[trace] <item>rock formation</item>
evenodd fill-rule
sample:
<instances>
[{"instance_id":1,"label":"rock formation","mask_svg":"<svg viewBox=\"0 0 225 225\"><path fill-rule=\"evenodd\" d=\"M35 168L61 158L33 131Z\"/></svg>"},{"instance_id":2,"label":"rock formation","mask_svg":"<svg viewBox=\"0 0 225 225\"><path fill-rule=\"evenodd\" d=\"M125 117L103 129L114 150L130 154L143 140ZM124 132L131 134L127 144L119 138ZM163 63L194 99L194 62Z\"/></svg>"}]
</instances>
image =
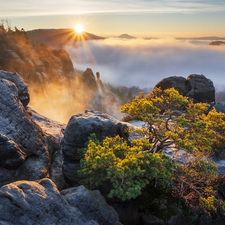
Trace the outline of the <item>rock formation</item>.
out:
<instances>
[{"instance_id":1,"label":"rock formation","mask_svg":"<svg viewBox=\"0 0 225 225\"><path fill-rule=\"evenodd\" d=\"M6 224L10 225L19 224L54 224L63 225L67 224L80 225L102 225L106 224L119 225L118 216L113 208L108 205L98 191L88 191L82 186L74 189L74 188L65 190L61 196L56 186L50 179L43 179L38 181L18 181L4 186L0 188L0 224ZM80 205L77 203L81 201Z\"/></svg>"},{"instance_id":2,"label":"rock formation","mask_svg":"<svg viewBox=\"0 0 225 225\"><path fill-rule=\"evenodd\" d=\"M212 81L209 79L207 79L204 75L192 74L186 78L180 77L175 76L166 78L162 80L155 85L155 87L160 87L164 90L165 89L174 87L175 89L179 91L179 93L183 95L191 98L196 102L203 102L210 103L215 102L215 88Z\"/></svg>"},{"instance_id":3,"label":"rock formation","mask_svg":"<svg viewBox=\"0 0 225 225\"><path fill-rule=\"evenodd\" d=\"M83 96L84 102L86 102L87 107L95 111L103 111L103 95L101 87L99 86L95 77L92 70L89 68L87 68L85 72L82 74L81 79L81 83L83 87ZM98 80L99 82L99 79Z\"/></svg>"},{"instance_id":4,"label":"rock formation","mask_svg":"<svg viewBox=\"0 0 225 225\"><path fill-rule=\"evenodd\" d=\"M44 132L38 124L36 124L24 107L21 102L18 94L19 90L14 83L10 82L9 80L15 80L17 86L27 91L27 86L19 78L17 74L5 73L1 71L0 74L6 78L10 77L8 81L0 78L0 124L1 122L0 131L0 149L1 147L0 156L0 186L15 181L24 179L27 180L35 180L49 176L50 166L51 161L53 160L52 157L56 151L60 149L60 144L58 139L52 135Z\"/></svg>"},{"instance_id":5,"label":"rock formation","mask_svg":"<svg viewBox=\"0 0 225 225\"><path fill-rule=\"evenodd\" d=\"M31 116L33 120L37 123L48 136L49 147L50 146L52 146L52 149L50 149L51 155L51 163L49 169L49 175L50 179L54 182L59 190L63 189L67 186L62 172L62 168L63 156L62 151L60 148L60 144L62 139L64 135L64 131L66 127L66 124L63 124L56 121L54 121L39 114L35 111L29 107L28 108L29 112L31 112Z\"/></svg>"},{"instance_id":6,"label":"rock formation","mask_svg":"<svg viewBox=\"0 0 225 225\"><path fill-rule=\"evenodd\" d=\"M63 82L65 78L71 77L74 72L73 64L68 54L65 50L52 50L48 48L43 44L39 44L37 43L32 45L26 33L21 31L22 32L13 32L9 34L1 34L0 49L0 54L5 57L0 60L0 68L7 71L19 73L23 78L26 83L30 84L35 83L42 84L42 85L47 83L50 81L56 80L59 82Z\"/></svg>"},{"instance_id":7,"label":"rock formation","mask_svg":"<svg viewBox=\"0 0 225 225\"><path fill-rule=\"evenodd\" d=\"M119 219L117 214L113 208L107 204L104 198L100 193L98 190L91 191L86 189L84 186L78 186L80 187L75 187L67 189L61 191L61 194L66 201L73 207L77 208L85 215L88 220L93 220L97 222L98 224L113 225L119 225Z\"/></svg>"},{"instance_id":8,"label":"rock formation","mask_svg":"<svg viewBox=\"0 0 225 225\"><path fill-rule=\"evenodd\" d=\"M78 184L80 179L76 171L80 169L80 159L78 149L85 147L85 144L88 140L89 134L95 133L97 138L101 141L103 140L103 137L110 136L114 136L118 134L123 137L123 130L127 127L127 123L123 123L108 115L100 112L86 111L85 114L79 114L72 116L66 128L63 140L61 145L64 157L63 173L67 182L72 185Z\"/></svg>"},{"instance_id":9,"label":"rock formation","mask_svg":"<svg viewBox=\"0 0 225 225\"><path fill-rule=\"evenodd\" d=\"M27 106L30 100L30 97L28 91L28 85L24 83L21 79L21 78L17 73L13 73L2 71L0 69L0 78L8 80L14 83L16 86L18 90L18 94L19 98L25 108Z\"/></svg>"},{"instance_id":10,"label":"rock formation","mask_svg":"<svg viewBox=\"0 0 225 225\"><path fill-rule=\"evenodd\" d=\"M14 170L10 169L3 168L1 164L0 173L1 174L0 185L8 183L12 181L23 179L29 179L33 180L42 178L47 176L48 172L49 156L48 148L47 139L42 130L37 124L33 122L30 116L26 111L20 101L18 96L18 92L16 87L13 83L6 80L0 78L0 118L1 124L0 129L0 133L8 138L8 143L13 143L14 151L15 152L17 148L17 160L21 161L21 156L25 162L22 165L18 164ZM15 154L7 154L8 159L4 159L9 161L13 159L15 160Z\"/></svg>"}]
</instances>

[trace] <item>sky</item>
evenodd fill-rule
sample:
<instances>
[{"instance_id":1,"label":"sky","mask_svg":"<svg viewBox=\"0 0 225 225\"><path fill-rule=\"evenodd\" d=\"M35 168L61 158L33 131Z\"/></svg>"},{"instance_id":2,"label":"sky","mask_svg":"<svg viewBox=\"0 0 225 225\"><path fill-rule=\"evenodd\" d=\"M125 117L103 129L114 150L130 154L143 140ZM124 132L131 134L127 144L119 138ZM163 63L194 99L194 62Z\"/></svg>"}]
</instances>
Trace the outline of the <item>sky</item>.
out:
<instances>
[{"instance_id":1,"label":"sky","mask_svg":"<svg viewBox=\"0 0 225 225\"><path fill-rule=\"evenodd\" d=\"M72 28L78 23L83 24L86 31L99 35L108 36L118 35L125 33L139 37L188 37L211 36L225 36L225 30L224 26L225 16L225 0L194 0L190 1L182 0L127 0L110 0L108 1L102 0L21 0L0 0L0 19L7 19L11 21L11 25L28 30L43 28Z\"/></svg>"}]
</instances>

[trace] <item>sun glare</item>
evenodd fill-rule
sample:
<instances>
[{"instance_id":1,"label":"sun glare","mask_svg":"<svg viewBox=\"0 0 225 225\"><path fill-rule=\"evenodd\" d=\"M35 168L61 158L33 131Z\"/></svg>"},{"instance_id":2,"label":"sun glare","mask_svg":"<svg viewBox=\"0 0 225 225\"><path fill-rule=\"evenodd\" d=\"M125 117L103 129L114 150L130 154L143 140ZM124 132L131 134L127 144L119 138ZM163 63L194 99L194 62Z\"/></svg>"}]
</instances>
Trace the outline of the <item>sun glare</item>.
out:
<instances>
[{"instance_id":1,"label":"sun glare","mask_svg":"<svg viewBox=\"0 0 225 225\"><path fill-rule=\"evenodd\" d=\"M78 33L82 33L84 30L84 29L83 25L79 24L78 23L75 27L75 31Z\"/></svg>"}]
</instances>

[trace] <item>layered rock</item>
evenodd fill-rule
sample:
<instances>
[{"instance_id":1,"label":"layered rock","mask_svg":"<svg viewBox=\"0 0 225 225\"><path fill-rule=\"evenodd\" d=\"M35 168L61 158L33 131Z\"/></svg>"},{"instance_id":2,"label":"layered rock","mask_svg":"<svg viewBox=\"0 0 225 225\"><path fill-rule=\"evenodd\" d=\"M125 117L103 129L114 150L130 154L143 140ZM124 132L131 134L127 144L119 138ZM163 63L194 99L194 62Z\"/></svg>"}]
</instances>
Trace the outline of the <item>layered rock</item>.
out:
<instances>
[{"instance_id":1,"label":"layered rock","mask_svg":"<svg viewBox=\"0 0 225 225\"><path fill-rule=\"evenodd\" d=\"M15 84L7 80L0 78L0 132L1 148L0 150L2 158L0 166L0 186L18 180L26 179L27 180L36 180L48 176L48 170L50 161L51 149L52 147L48 137L38 125L32 120L31 116L27 113L18 96L18 90Z\"/></svg>"},{"instance_id":2,"label":"layered rock","mask_svg":"<svg viewBox=\"0 0 225 225\"><path fill-rule=\"evenodd\" d=\"M89 134L95 133L98 140L102 141L103 137L119 135L122 136L127 134L123 134L123 130L127 127L127 123L122 123L114 118L106 114L99 112L95 112L86 110L85 114L79 114L72 116L67 125L61 147L64 155L63 173L67 182L72 185L78 184L80 179L76 171L80 169L80 159L78 149L85 147L85 144L88 140Z\"/></svg>"},{"instance_id":3,"label":"layered rock","mask_svg":"<svg viewBox=\"0 0 225 225\"><path fill-rule=\"evenodd\" d=\"M32 114L32 118L42 129L48 136L49 137L48 139L51 144L52 148L50 152L52 153L51 156L51 162L49 170L49 176L54 183L56 184L58 189L61 190L65 188L66 187L66 183L62 172L62 166L63 158L62 149L60 148L60 144L62 139L64 135L64 131L67 125L50 119L43 116L37 113L36 111L29 107L28 109L31 114Z\"/></svg>"},{"instance_id":4,"label":"layered rock","mask_svg":"<svg viewBox=\"0 0 225 225\"><path fill-rule=\"evenodd\" d=\"M91 199L96 203L95 207L105 205L97 212L101 212L102 215L109 215L109 219L114 217L115 219L110 223L97 223L94 219L98 220L99 217L93 213L87 213L92 211L93 207L92 203L88 202L93 194L89 192L90 198L86 197L83 201L86 211L82 213L73 202L76 202L76 191L73 195L73 191L67 189L67 193L73 196L68 203L61 195L54 183L48 179L43 179L38 181L19 181L3 186L0 190L0 224L6 224L10 225L19 224L54 224L63 225L67 224L80 225L87 225L110 224L118 224L118 217L113 209L110 209L102 199L102 204L97 200Z\"/></svg>"},{"instance_id":5,"label":"layered rock","mask_svg":"<svg viewBox=\"0 0 225 225\"><path fill-rule=\"evenodd\" d=\"M31 44L28 37L25 32L13 32L9 34L1 34L3 40L0 44L1 52L0 50L1 55L4 55L4 59L0 60L0 67L4 70L12 72L16 72L20 74L28 84L37 83L41 84L45 84L51 81L56 80L63 83L65 78L71 77L74 72L73 64L68 54L65 50L52 50L48 48L43 44Z\"/></svg>"},{"instance_id":6,"label":"layered rock","mask_svg":"<svg viewBox=\"0 0 225 225\"><path fill-rule=\"evenodd\" d=\"M89 109L96 111L103 111L103 92L102 88L99 84L99 78L97 81L96 79L94 75L92 70L89 68L87 68L85 72L82 75L80 81L83 89L82 90L83 99Z\"/></svg>"},{"instance_id":7,"label":"layered rock","mask_svg":"<svg viewBox=\"0 0 225 225\"><path fill-rule=\"evenodd\" d=\"M195 102L201 102L210 103L215 102L215 88L212 81L209 79L207 79L204 75L192 74L186 78L180 77L175 76L166 78L162 80L155 85L155 87L159 87L163 90L174 87L181 95L189 97Z\"/></svg>"}]
</instances>

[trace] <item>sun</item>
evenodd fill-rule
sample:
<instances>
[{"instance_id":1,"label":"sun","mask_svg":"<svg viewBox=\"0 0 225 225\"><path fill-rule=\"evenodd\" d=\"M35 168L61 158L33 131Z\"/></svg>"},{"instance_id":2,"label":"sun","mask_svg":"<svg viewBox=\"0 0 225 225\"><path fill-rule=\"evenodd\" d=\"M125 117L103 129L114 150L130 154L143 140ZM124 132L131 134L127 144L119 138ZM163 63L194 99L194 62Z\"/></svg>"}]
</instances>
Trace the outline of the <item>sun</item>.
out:
<instances>
[{"instance_id":1,"label":"sun","mask_svg":"<svg viewBox=\"0 0 225 225\"><path fill-rule=\"evenodd\" d=\"M78 23L75 27L75 31L78 33L82 33L84 30L84 29L83 25L79 24Z\"/></svg>"}]
</instances>

